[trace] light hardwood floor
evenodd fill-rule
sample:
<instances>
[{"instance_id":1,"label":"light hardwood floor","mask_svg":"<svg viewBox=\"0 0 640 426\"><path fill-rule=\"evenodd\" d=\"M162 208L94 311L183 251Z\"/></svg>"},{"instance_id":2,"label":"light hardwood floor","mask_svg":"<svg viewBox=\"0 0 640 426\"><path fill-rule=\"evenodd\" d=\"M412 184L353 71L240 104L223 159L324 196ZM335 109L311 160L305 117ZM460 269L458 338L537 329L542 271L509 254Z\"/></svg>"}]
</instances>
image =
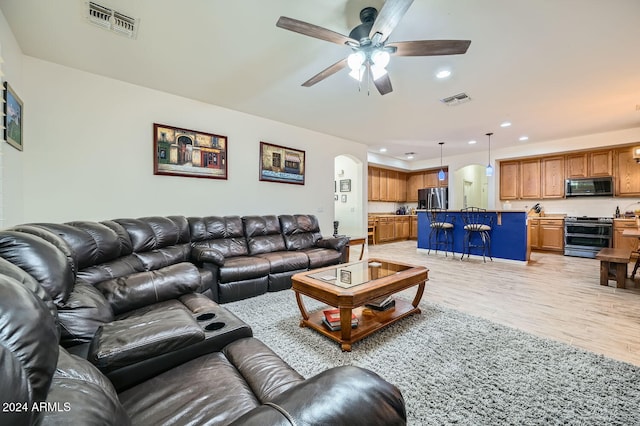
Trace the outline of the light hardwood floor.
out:
<instances>
[{"instance_id":1,"label":"light hardwood floor","mask_svg":"<svg viewBox=\"0 0 640 426\"><path fill-rule=\"evenodd\" d=\"M417 251L415 240L393 243L367 246L368 256L400 261L425 266L430 269L428 282L423 300L478 316L540 336L552 339L636 365L640 365L640 280L633 281L627 280L627 289L617 289L611 280L608 287L599 285L599 260L533 252L529 264L499 261L483 263L481 258L460 261L459 257L445 256L440 252L436 255ZM351 253L351 260L358 260L359 250L354 248Z\"/></svg>"}]
</instances>

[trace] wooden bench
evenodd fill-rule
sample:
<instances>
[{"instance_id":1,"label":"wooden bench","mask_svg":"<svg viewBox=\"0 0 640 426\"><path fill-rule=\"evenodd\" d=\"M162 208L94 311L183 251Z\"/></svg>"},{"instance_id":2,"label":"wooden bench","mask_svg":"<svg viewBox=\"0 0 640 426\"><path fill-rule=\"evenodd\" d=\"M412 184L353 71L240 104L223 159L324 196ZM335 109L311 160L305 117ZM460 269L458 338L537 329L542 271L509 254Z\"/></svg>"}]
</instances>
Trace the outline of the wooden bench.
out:
<instances>
[{"instance_id":1,"label":"wooden bench","mask_svg":"<svg viewBox=\"0 0 640 426\"><path fill-rule=\"evenodd\" d=\"M597 253L596 258L600 260L600 285L608 286L608 280L616 280L616 288L625 288L625 283L627 275L627 266L630 261L631 255L631 250L619 248L603 248Z\"/></svg>"}]
</instances>

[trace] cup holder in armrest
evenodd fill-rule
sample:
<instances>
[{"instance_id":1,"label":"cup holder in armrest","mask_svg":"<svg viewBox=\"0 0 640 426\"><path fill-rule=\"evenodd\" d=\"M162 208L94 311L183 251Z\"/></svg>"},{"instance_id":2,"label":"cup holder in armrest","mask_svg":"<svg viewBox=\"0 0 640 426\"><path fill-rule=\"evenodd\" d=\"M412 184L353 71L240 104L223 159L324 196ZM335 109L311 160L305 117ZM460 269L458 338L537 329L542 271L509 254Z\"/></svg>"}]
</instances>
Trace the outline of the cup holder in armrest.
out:
<instances>
[{"instance_id":1,"label":"cup holder in armrest","mask_svg":"<svg viewBox=\"0 0 640 426\"><path fill-rule=\"evenodd\" d=\"M213 319L216 315L215 313L209 312L208 313L204 313L197 316L196 319L198 321L205 321Z\"/></svg>"},{"instance_id":2,"label":"cup holder in armrest","mask_svg":"<svg viewBox=\"0 0 640 426\"><path fill-rule=\"evenodd\" d=\"M218 330L222 328L226 325L224 322L213 322L207 325L203 328L207 331L213 331Z\"/></svg>"}]
</instances>

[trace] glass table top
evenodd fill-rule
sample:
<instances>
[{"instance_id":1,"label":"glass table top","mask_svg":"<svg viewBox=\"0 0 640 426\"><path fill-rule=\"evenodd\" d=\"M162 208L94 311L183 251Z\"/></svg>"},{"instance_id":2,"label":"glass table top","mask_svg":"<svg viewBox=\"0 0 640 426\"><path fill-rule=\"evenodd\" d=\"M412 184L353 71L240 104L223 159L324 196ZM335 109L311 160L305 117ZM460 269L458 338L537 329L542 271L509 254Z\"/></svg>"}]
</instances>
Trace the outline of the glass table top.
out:
<instances>
[{"instance_id":1,"label":"glass table top","mask_svg":"<svg viewBox=\"0 0 640 426\"><path fill-rule=\"evenodd\" d=\"M410 265L400 265L388 262L380 261L364 261L348 264L338 265L334 268L311 274L307 276L316 279L344 288L349 288L369 282L378 279L393 275L402 271L412 268Z\"/></svg>"}]
</instances>

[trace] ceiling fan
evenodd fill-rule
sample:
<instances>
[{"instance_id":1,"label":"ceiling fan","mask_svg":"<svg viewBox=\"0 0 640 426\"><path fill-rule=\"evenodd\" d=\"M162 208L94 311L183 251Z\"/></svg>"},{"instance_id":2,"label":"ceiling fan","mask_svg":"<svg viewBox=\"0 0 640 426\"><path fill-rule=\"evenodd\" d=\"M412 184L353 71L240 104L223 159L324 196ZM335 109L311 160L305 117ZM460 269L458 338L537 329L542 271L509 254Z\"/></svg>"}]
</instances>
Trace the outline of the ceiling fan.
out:
<instances>
[{"instance_id":1,"label":"ceiling fan","mask_svg":"<svg viewBox=\"0 0 640 426\"><path fill-rule=\"evenodd\" d=\"M411 5L414 0L386 0L379 13L374 7L365 7L360 13L361 24L355 27L347 36L319 26L291 18L281 16L276 25L281 28L319 39L350 47L354 51L348 57L337 62L323 70L302 84L302 86L309 87L323 80L348 66L351 70L349 75L361 82L364 76L372 80L380 94L384 95L392 91L392 86L386 68L391 56L427 56L465 54L471 42L467 40L423 40L396 42L387 43L390 34Z\"/></svg>"}]
</instances>

